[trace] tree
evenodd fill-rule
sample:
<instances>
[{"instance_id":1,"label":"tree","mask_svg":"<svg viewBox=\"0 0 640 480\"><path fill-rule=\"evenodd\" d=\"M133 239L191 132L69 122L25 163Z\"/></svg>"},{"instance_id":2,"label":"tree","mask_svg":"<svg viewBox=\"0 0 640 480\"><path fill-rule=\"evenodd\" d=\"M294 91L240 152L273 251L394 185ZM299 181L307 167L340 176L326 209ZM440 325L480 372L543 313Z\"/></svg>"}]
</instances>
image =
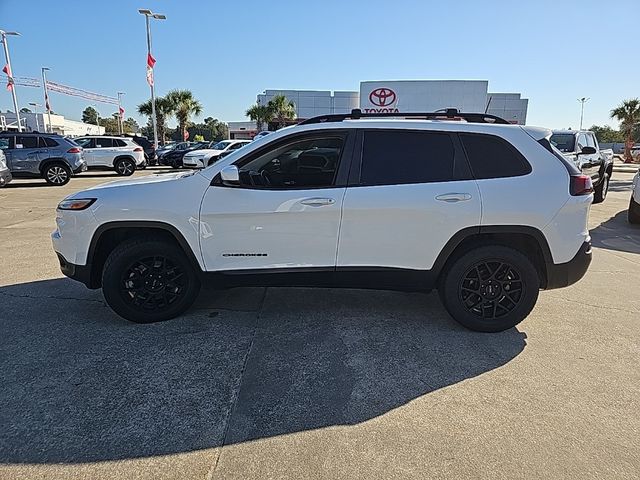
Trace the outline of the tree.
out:
<instances>
[{"instance_id":1,"label":"tree","mask_svg":"<svg viewBox=\"0 0 640 480\"><path fill-rule=\"evenodd\" d=\"M617 107L611 110L610 115L611 119L617 119L620 123L620 129L623 133L625 137L625 150L624 154L625 158L625 163L632 163L633 159L631 155L630 150L634 143L634 134L637 130L640 123L640 99L636 98L633 99L625 100Z\"/></svg>"},{"instance_id":2,"label":"tree","mask_svg":"<svg viewBox=\"0 0 640 480\"><path fill-rule=\"evenodd\" d=\"M90 124L94 124L94 125L98 123L98 114L97 110L93 107L92 106L88 106L83 110L82 115L82 122Z\"/></svg>"},{"instance_id":3,"label":"tree","mask_svg":"<svg viewBox=\"0 0 640 480\"><path fill-rule=\"evenodd\" d=\"M24 107L19 110L20 113L32 113L32 111L28 108Z\"/></svg>"},{"instance_id":4,"label":"tree","mask_svg":"<svg viewBox=\"0 0 640 480\"><path fill-rule=\"evenodd\" d=\"M278 95L269 100L267 107L271 112L272 116L272 120L277 122L277 128L281 128L286 126L288 121L296 119L296 113L295 104L283 95Z\"/></svg>"},{"instance_id":5,"label":"tree","mask_svg":"<svg viewBox=\"0 0 640 480\"><path fill-rule=\"evenodd\" d=\"M618 130L614 130L614 129L607 125L602 126L594 125L589 128L595 134L597 139L599 143L620 143L624 142L624 134Z\"/></svg>"},{"instance_id":6,"label":"tree","mask_svg":"<svg viewBox=\"0 0 640 480\"><path fill-rule=\"evenodd\" d=\"M166 137L167 129L166 122L167 118L173 114L172 104L164 97L156 97L155 101L156 111L156 120L158 132L158 138L159 142L164 143ZM152 113L152 107L151 100L146 101L138 106L138 113L147 116L151 119ZM151 134L148 138L153 138L153 131L151 128Z\"/></svg>"},{"instance_id":7,"label":"tree","mask_svg":"<svg viewBox=\"0 0 640 480\"><path fill-rule=\"evenodd\" d=\"M165 97L171 106L172 112L175 116L178 123L178 129L182 138L180 139L184 139L184 135L187 131L187 127L191 116L196 116L200 115L202 111L202 107L199 101L195 99L191 91L187 90L172 90Z\"/></svg>"},{"instance_id":8,"label":"tree","mask_svg":"<svg viewBox=\"0 0 640 480\"><path fill-rule=\"evenodd\" d=\"M264 128L264 125L268 125L269 122L273 120L273 113L268 105L255 104L250 107L245 113L251 120L256 122L257 130L261 132Z\"/></svg>"},{"instance_id":9,"label":"tree","mask_svg":"<svg viewBox=\"0 0 640 480\"><path fill-rule=\"evenodd\" d=\"M204 123L192 123L186 128L189 133L189 138L196 138L196 136L202 136L207 141L219 141L228 138L228 130L227 125L211 117L207 117Z\"/></svg>"},{"instance_id":10,"label":"tree","mask_svg":"<svg viewBox=\"0 0 640 480\"><path fill-rule=\"evenodd\" d=\"M136 120L131 117L128 118L122 122L123 126L123 133L135 133L139 132L140 128L139 125Z\"/></svg>"},{"instance_id":11,"label":"tree","mask_svg":"<svg viewBox=\"0 0 640 480\"><path fill-rule=\"evenodd\" d=\"M203 135L198 134L193 137L193 141L197 142L201 142L205 141L205 139Z\"/></svg>"},{"instance_id":12,"label":"tree","mask_svg":"<svg viewBox=\"0 0 640 480\"><path fill-rule=\"evenodd\" d=\"M118 120L113 117L104 117L99 119L99 125L105 127L105 134L109 134L116 135L118 134Z\"/></svg>"}]
</instances>

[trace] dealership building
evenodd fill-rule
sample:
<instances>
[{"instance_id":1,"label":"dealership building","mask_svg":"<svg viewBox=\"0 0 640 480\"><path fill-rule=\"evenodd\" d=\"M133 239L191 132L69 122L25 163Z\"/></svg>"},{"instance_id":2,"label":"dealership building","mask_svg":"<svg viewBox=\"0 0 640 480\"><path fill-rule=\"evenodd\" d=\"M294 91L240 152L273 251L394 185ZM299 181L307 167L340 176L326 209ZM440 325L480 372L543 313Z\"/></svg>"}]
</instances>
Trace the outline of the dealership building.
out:
<instances>
[{"instance_id":1,"label":"dealership building","mask_svg":"<svg viewBox=\"0 0 640 480\"><path fill-rule=\"evenodd\" d=\"M498 116L514 124L526 124L528 99L522 98L520 93L497 93L489 92L489 82L484 80L394 80L392 81L361 81L359 91L297 90L266 90L257 96L257 104L266 105L274 96L283 95L295 104L297 117L303 119L326 114L348 113L355 108L359 108L364 112L431 112L448 108L456 108L460 111L486 113ZM246 122L241 131L236 131L231 121L230 132L232 138L250 138L255 132L255 123L252 129L247 127Z\"/></svg>"}]
</instances>

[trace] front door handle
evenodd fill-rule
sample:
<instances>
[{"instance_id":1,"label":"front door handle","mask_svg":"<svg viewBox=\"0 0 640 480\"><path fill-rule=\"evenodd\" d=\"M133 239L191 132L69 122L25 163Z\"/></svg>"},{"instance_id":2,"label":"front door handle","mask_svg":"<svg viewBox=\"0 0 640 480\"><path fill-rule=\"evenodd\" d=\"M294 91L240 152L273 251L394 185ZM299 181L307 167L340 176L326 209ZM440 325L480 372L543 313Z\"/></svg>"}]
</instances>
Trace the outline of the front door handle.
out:
<instances>
[{"instance_id":1,"label":"front door handle","mask_svg":"<svg viewBox=\"0 0 640 480\"><path fill-rule=\"evenodd\" d=\"M300 203L304 205L317 207L319 206L323 206L330 205L335 203L335 200L332 198L325 198L315 197L313 198L308 198L301 201Z\"/></svg>"},{"instance_id":2,"label":"front door handle","mask_svg":"<svg viewBox=\"0 0 640 480\"><path fill-rule=\"evenodd\" d=\"M435 197L435 199L439 201L443 201L449 203L453 203L470 200L472 197L472 195L467 193L448 193L446 194L442 194Z\"/></svg>"}]
</instances>

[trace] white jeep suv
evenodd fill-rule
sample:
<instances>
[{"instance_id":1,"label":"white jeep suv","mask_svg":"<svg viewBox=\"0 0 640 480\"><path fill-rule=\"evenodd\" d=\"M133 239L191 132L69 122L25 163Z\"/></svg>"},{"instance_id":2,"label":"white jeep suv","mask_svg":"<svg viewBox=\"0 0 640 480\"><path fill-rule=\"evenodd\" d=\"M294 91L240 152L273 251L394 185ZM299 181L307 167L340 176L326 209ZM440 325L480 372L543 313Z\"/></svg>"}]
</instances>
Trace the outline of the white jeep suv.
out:
<instances>
[{"instance_id":1,"label":"white jeep suv","mask_svg":"<svg viewBox=\"0 0 640 480\"><path fill-rule=\"evenodd\" d=\"M362 114L356 109L351 114L317 117L274 133L231 154L204 170L142 177L105 184L73 194L60 203L52 239L64 274L92 288L102 288L106 301L122 317L137 322L151 322L173 318L191 307L205 279L221 287L250 285L346 287L427 291L436 287L449 314L462 325L478 331L499 331L515 326L529 314L541 290L568 286L583 277L591 260L591 240L586 223L594 191L589 176L583 175L550 144L550 130L513 125L492 115L446 112L454 121L442 120L443 114L401 114L405 119L390 119L388 114Z\"/></svg>"},{"instance_id":2,"label":"white jeep suv","mask_svg":"<svg viewBox=\"0 0 640 480\"><path fill-rule=\"evenodd\" d=\"M77 144L83 148L85 160L89 169L107 169L114 170L118 175L127 176L132 175L137 168L141 168L146 167L143 148L129 138L121 137L99 136L85 136L74 139Z\"/></svg>"}]
</instances>

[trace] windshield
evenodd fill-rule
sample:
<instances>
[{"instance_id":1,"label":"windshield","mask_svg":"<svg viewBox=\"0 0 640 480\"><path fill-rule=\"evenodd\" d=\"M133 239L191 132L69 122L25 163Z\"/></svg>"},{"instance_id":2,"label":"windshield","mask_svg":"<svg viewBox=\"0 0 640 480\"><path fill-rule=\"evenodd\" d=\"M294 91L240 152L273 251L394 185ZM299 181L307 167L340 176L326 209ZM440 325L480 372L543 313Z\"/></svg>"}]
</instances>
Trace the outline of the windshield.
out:
<instances>
[{"instance_id":1,"label":"windshield","mask_svg":"<svg viewBox=\"0 0 640 480\"><path fill-rule=\"evenodd\" d=\"M555 147L562 152L573 152L575 144L575 136L572 134L553 134L550 139L551 144Z\"/></svg>"},{"instance_id":2,"label":"windshield","mask_svg":"<svg viewBox=\"0 0 640 480\"><path fill-rule=\"evenodd\" d=\"M230 141L221 141L213 145L212 149L219 150L223 150L227 148L231 143Z\"/></svg>"}]
</instances>

